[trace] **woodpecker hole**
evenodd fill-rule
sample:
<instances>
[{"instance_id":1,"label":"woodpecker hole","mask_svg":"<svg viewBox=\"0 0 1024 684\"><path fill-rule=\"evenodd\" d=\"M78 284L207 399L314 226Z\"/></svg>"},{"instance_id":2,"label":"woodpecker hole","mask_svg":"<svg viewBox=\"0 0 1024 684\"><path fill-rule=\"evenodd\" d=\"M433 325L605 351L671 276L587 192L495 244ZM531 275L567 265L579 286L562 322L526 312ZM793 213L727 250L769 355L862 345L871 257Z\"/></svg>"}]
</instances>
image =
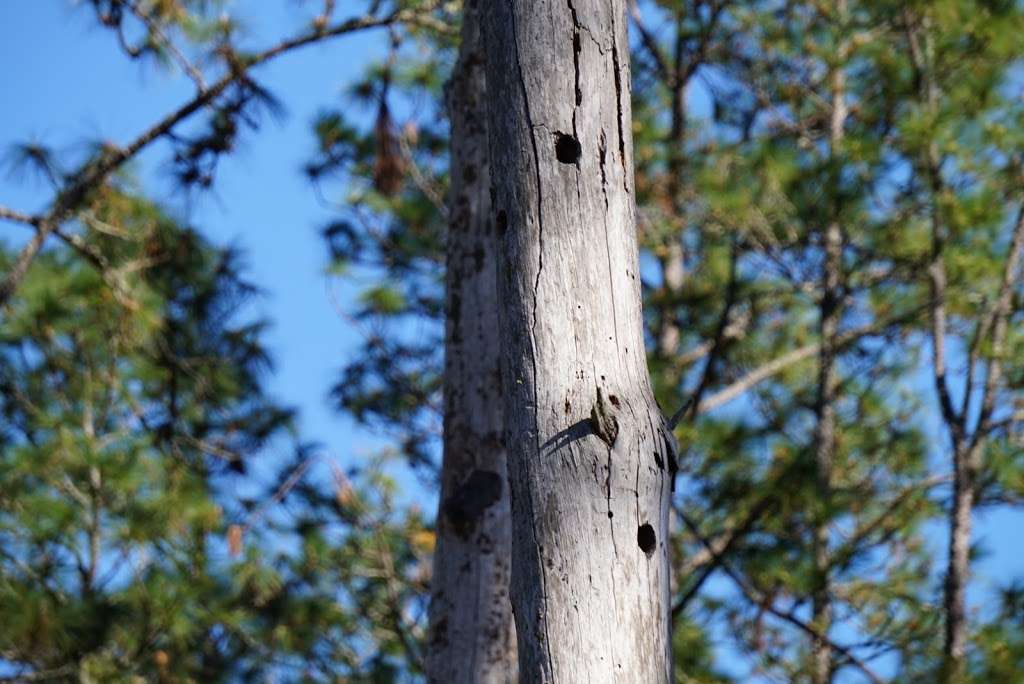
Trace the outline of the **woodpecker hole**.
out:
<instances>
[{"instance_id":1,"label":"woodpecker hole","mask_svg":"<svg viewBox=\"0 0 1024 684\"><path fill-rule=\"evenodd\" d=\"M637 539L639 548L649 557L654 553L656 546L656 535L653 527L649 524L644 524L638 528Z\"/></svg>"},{"instance_id":2,"label":"woodpecker hole","mask_svg":"<svg viewBox=\"0 0 1024 684\"><path fill-rule=\"evenodd\" d=\"M582 151L580 142L574 136L558 132L560 133L556 133L555 150L558 161L564 164L577 164L581 156Z\"/></svg>"}]
</instances>

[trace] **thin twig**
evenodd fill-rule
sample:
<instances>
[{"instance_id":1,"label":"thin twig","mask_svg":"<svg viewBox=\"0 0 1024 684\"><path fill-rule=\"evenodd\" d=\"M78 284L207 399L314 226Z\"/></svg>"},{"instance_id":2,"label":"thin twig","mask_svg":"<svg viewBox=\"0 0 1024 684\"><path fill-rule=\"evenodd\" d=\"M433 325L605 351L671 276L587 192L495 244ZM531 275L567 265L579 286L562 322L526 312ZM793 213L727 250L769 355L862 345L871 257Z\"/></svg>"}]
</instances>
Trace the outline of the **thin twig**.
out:
<instances>
[{"instance_id":1,"label":"thin twig","mask_svg":"<svg viewBox=\"0 0 1024 684\"><path fill-rule=\"evenodd\" d=\"M351 18L325 30L314 30L281 42L240 62L218 81L145 131L124 147L110 147L97 159L85 167L56 198L49 212L37 222L37 233L24 247L0 285L0 306L5 305L22 281L30 265L46 240L77 208L86 195L104 182L111 174L153 142L169 133L174 127L211 102L230 86L245 79L249 69L270 61L284 53L325 39L369 29L379 28L406 20L415 14L412 10L397 10L383 17L367 16ZM430 11L431 6L419 11Z\"/></svg>"},{"instance_id":2,"label":"thin twig","mask_svg":"<svg viewBox=\"0 0 1024 684\"><path fill-rule=\"evenodd\" d=\"M703 415L724 405L737 398L764 380L775 375L789 367L818 353L821 343L812 343L786 353L766 363L701 401L696 412L697 415ZM907 312L881 322L865 325L839 335L837 339L837 348L845 347L864 337L881 332L887 328L907 321L920 313L923 307L916 307Z\"/></svg>"},{"instance_id":3,"label":"thin twig","mask_svg":"<svg viewBox=\"0 0 1024 684\"><path fill-rule=\"evenodd\" d=\"M0 205L0 220L4 220L13 222L26 224L32 226L38 226L41 217L26 214Z\"/></svg>"},{"instance_id":4,"label":"thin twig","mask_svg":"<svg viewBox=\"0 0 1024 684\"><path fill-rule=\"evenodd\" d=\"M754 586L750 584L719 554L715 554L718 561L718 565L733 581L750 602L767 612L793 625L813 638L829 645L830 648L847 658L851 664L858 668L873 684L882 684L882 680L860 659L852 653L850 649L833 641L828 635L823 634L790 611L780 609L776 607L770 597L765 596ZM695 522L686 515L681 514L681 518L690 531L704 543L710 552L714 553L708 541L701 535Z\"/></svg>"},{"instance_id":5,"label":"thin twig","mask_svg":"<svg viewBox=\"0 0 1024 684\"><path fill-rule=\"evenodd\" d=\"M140 20L151 34L160 41L187 76L191 79L196 86L198 92L201 93L206 90L206 84L202 73L177 47L156 22L135 3L130 3L129 7L134 16Z\"/></svg>"},{"instance_id":6,"label":"thin twig","mask_svg":"<svg viewBox=\"0 0 1024 684\"><path fill-rule=\"evenodd\" d=\"M991 416L995 407L995 396L1002 374L1002 358L1005 353L1006 340L1014 286L1019 278L1019 269L1024 251L1024 206L1019 210L1006 260L998 295L990 315L994 321L993 328L991 354L982 395L980 411L971 446L972 452L981 453L977 446L989 429Z\"/></svg>"}]
</instances>

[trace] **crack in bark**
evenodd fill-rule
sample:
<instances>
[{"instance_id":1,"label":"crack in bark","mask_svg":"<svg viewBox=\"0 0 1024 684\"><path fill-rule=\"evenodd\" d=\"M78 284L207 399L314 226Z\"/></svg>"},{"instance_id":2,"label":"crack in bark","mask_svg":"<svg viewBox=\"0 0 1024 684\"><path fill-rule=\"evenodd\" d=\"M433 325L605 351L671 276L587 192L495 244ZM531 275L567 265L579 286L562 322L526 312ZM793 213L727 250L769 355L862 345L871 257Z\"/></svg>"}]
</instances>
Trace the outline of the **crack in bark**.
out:
<instances>
[{"instance_id":1,"label":"crack in bark","mask_svg":"<svg viewBox=\"0 0 1024 684\"><path fill-rule=\"evenodd\" d=\"M623 172L623 187L627 194L629 193L625 155L625 142L623 121L622 90L621 69L617 45L617 29L615 28L614 13L612 22L613 30L613 34L611 50L614 73L614 81L616 96L617 122L618 128L618 136L620 160Z\"/></svg>"},{"instance_id":2,"label":"crack in bark","mask_svg":"<svg viewBox=\"0 0 1024 684\"><path fill-rule=\"evenodd\" d=\"M604 216L604 235L606 247L606 262L608 267L609 297L611 305L613 317L613 327L616 350L620 347L618 336L617 312L614 294L611 287L613 279L610 244L608 234L609 226L608 228L607 211ZM621 363L621 356L617 355L620 365Z\"/></svg>"},{"instance_id":3,"label":"crack in bark","mask_svg":"<svg viewBox=\"0 0 1024 684\"><path fill-rule=\"evenodd\" d=\"M535 167L537 198L538 244L538 268L534 284L531 335L532 339L531 362L533 369L533 407L535 418L534 422L536 427L536 415L538 403L537 389L536 332L538 294L543 262L543 231L542 186L539 162L539 152L536 139L536 131L530 111L528 92L523 71L519 45L517 20L514 8L510 8L509 14L515 60L523 101L524 114L530 135ZM548 620L542 620L544 635L544 645L547 655L547 667L553 669L554 661L550 646L551 640L548 631ZM540 561L541 598L546 616L548 594L546 576L542 561ZM533 535L535 541L538 537L534 504L532 493L527 485L526 492L533 520ZM534 434L536 454L541 452L539 431L535 427ZM543 554L542 550L538 549L539 553Z\"/></svg>"},{"instance_id":4,"label":"crack in bark","mask_svg":"<svg viewBox=\"0 0 1024 684\"><path fill-rule=\"evenodd\" d=\"M607 147L606 134L602 127L599 140L599 164L601 176L601 183L602 193L604 200L606 212L609 210L609 203L607 189L606 162Z\"/></svg>"},{"instance_id":5,"label":"crack in bark","mask_svg":"<svg viewBox=\"0 0 1024 684\"><path fill-rule=\"evenodd\" d=\"M580 31L583 29L579 21L577 12L573 4L572 0L567 0L568 7L570 12L573 25L573 50L575 85L575 104L577 108L582 102L582 93L580 85L580 71L579 58L581 51ZM576 111L574 107L573 118L573 127L574 135L576 135L576 121L575 119Z\"/></svg>"},{"instance_id":6,"label":"crack in bark","mask_svg":"<svg viewBox=\"0 0 1024 684\"><path fill-rule=\"evenodd\" d=\"M573 37L572 44L573 54L575 101L572 114L572 127L573 135L578 147L581 143L577 125L577 111L582 102L582 92L580 84L580 62L581 44L580 35L581 27L576 10L571 0L567 0L573 26ZM580 161L583 155L579 153L576 160L576 180L578 201L582 200L580 181Z\"/></svg>"},{"instance_id":7,"label":"crack in bark","mask_svg":"<svg viewBox=\"0 0 1024 684\"><path fill-rule=\"evenodd\" d=\"M613 460L613 448L608 445L608 449L607 469L605 481L606 495L606 508L608 517L610 534L614 553L617 557L618 554L614 531L614 519L611 503L612 496L611 493L611 484Z\"/></svg>"}]
</instances>

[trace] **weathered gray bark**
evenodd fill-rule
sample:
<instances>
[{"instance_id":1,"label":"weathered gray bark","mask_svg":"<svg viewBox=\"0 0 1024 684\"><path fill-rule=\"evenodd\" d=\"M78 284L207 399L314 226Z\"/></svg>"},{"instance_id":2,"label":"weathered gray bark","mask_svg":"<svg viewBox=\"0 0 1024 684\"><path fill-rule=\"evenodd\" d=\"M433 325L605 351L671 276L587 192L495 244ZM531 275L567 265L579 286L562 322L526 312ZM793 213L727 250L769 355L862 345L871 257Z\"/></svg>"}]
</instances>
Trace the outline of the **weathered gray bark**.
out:
<instances>
[{"instance_id":1,"label":"weathered gray bark","mask_svg":"<svg viewBox=\"0 0 1024 684\"><path fill-rule=\"evenodd\" d=\"M666 542L670 488L669 465L675 449L652 393L645 361L633 189L629 59L624 0L512 0L484 4L494 217L503 245L499 282L513 528L512 601L516 618L521 676L528 682L670 681L669 572Z\"/></svg>"},{"instance_id":2,"label":"weathered gray bark","mask_svg":"<svg viewBox=\"0 0 1024 684\"><path fill-rule=\"evenodd\" d=\"M448 91L451 128L451 166L450 227L447 244L447 317L444 392L444 447L430 618L430 635L426 667L429 680L446 684L515 682L517 678L515 635L509 596L511 523L503 429L503 406L497 312L497 241L490 209L486 104L487 93L477 3L471 0L464 5L461 49Z\"/></svg>"}]
</instances>

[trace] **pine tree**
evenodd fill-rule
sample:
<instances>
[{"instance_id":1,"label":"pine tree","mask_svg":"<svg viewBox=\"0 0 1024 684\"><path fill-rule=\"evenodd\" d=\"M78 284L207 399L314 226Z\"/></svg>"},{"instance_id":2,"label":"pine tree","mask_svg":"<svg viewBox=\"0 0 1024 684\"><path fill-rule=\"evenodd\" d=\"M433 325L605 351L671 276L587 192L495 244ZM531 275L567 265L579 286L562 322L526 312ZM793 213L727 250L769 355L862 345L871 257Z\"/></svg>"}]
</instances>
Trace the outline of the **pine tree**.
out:
<instances>
[{"instance_id":1,"label":"pine tree","mask_svg":"<svg viewBox=\"0 0 1024 684\"><path fill-rule=\"evenodd\" d=\"M254 455L289 426L291 412L274 404L261 389L269 361L260 339L266 323L239 313L255 289L240 276L238 253L209 246L194 230L180 228L154 204L109 188L90 204L90 221L106 228L84 246L106 256L114 286L72 249L54 249L40 255L5 312L0 357L5 425L0 466L7 485L0 509L2 547L0 598L7 619L0 637L2 658L23 677L110 680L133 673L156 679L186 677L216 680L268 669L244 615L252 598L224 559L230 521L243 513L240 501L225 493L252 465Z\"/></svg>"}]
</instances>

